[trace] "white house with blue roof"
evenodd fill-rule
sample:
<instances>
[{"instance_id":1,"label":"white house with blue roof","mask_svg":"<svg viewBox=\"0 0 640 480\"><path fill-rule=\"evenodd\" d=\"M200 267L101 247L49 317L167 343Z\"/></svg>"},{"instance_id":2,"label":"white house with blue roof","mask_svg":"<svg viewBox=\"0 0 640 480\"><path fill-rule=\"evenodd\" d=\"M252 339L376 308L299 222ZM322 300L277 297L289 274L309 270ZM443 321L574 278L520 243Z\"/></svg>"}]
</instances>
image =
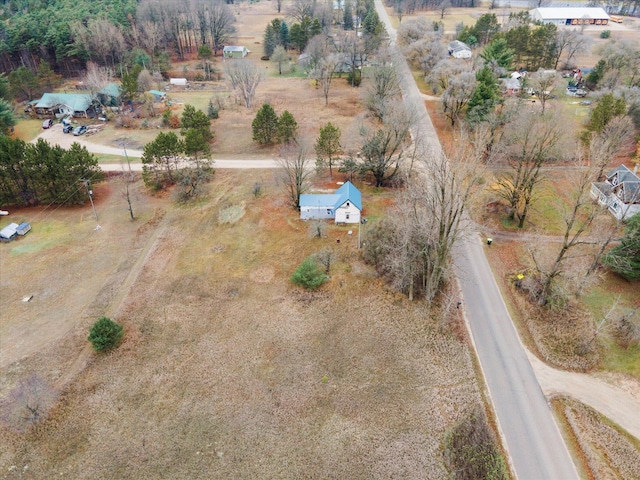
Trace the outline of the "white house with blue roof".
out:
<instances>
[{"instance_id":1,"label":"white house with blue roof","mask_svg":"<svg viewBox=\"0 0 640 480\"><path fill-rule=\"evenodd\" d=\"M348 181L332 194L302 194L300 197L300 218L304 220L315 219L334 219L336 223L360 223L362 207L362 203L361 192L350 182Z\"/></svg>"}]
</instances>

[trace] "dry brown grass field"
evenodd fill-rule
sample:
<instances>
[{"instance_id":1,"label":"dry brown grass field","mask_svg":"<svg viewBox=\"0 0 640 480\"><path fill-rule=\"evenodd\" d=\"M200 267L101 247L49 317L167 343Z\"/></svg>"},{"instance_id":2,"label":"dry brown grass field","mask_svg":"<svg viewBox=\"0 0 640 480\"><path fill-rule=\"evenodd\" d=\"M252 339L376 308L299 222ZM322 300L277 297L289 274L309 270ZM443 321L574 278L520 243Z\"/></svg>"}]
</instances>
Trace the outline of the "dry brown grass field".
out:
<instances>
[{"instance_id":1,"label":"dry brown grass field","mask_svg":"<svg viewBox=\"0 0 640 480\"><path fill-rule=\"evenodd\" d=\"M269 172L217 172L208 198L190 207L178 207L168 198L149 197L139 190L133 203L138 219L131 223L116 178L99 187L96 192L100 229L95 232L90 207L75 209L61 208L32 219L34 230L22 240L2 245L2 397L27 377L38 376L59 401L37 427L23 434L5 418L0 427L0 477L7 478L185 478L446 478L440 446L445 430L481 400L467 341L427 314L422 306L388 290L360 260L354 237L346 227L330 226L326 238L312 239ZM334 248L340 260L332 267L330 282L311 294L292 285L288 278L304 257L326 246ZM108 354L95 354L86 339L89 326L102 314L124 325L125 335L121 346ZM364 190L365 204L385 205L389 194ZM251 188L256 181L263 182L264 194L255 199ZM237 212L232 223L221 223L229 211ZM28 304L20 301L27 295L34 295Z\"/></svg>"}]
</instances>

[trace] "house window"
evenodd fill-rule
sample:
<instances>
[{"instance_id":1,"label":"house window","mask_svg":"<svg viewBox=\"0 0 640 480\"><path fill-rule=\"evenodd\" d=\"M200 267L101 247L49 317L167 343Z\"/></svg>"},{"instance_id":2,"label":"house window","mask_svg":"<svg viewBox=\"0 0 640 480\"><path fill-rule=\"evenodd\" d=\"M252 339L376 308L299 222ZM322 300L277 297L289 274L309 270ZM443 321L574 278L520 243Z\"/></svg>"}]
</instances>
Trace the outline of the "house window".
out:
<instances>
[{"instance_id":1,"label":"house window","mask_svg":"<svg viewBox=\"0 0 640 480\"><path fill-rule=\"evenodd\" d=\"M346 220L349 220L350 216L349 213L346 213Z\"/></svg>"},{"instance_id":2,"label":"house window","mask_svg":"<svg viewBox=\"0 0 640 480\"><path fill-rule=\"evenodd\" d=\"M327 215L331 215L331 209L327 209Z\"/></svg>"},{"instance_id":3,"label":"house window","mask_svg":"<svg viewBox=\"0 0 640 480\"><path fill-rule=\"evenodd\" d=\"M346 206L349 207L350 205L349 201L348 203L347 201Z\"/></svg>"}]
</instances>

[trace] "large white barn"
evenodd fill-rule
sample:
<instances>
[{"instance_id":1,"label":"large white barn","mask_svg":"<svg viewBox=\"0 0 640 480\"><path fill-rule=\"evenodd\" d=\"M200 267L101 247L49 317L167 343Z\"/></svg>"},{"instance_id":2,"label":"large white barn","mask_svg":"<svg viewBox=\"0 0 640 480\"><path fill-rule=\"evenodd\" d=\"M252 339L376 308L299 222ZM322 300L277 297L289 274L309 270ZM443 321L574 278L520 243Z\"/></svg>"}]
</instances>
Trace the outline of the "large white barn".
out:
<instances>
[{"instance_id":1,"label":"large white barn","mask_svg":"<svg viewBox=\"0 0 640 480\"><path fill-rule=\"evenodd\" d=\"M596 7L542 7L534 9L529 12L531 18L536 21L540 21L544 23L552 23L558 25L608 25L610 17L602 8Z\"/></svg>"},{"instance_id":2,"label":"large white barn","mask_svg":"<svg viewBox=\"0 0 640 480\"><path fill-rule=\"evenodd\" d=\"M300 218L304 220L313 219L335 219L335 223L360 223L362 207L361 193L352 183L348 181L332 194L302 194L300 197Z\"/></svg>"}]
</instances>

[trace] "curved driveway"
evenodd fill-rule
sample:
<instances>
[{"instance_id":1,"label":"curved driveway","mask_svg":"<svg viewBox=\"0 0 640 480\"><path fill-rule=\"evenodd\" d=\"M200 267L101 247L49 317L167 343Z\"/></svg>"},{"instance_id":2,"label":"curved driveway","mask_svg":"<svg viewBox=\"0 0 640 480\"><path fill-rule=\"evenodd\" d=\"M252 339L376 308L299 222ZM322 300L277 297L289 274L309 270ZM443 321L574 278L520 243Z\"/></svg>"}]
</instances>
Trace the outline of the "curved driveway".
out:
<instances>
[{"instance_id":1,"label":"curved driveway","mask_svg":"<svg viewBox=\"0 0 640 480\"><path fill-rule=\"evenodd\" d=\"M578 480L578 475L548 405L511 320L485 256L480 240L476 237L460 241L454 253L456 271L464 299L466 317L494 408L503 440L510 457L510 462L518 479L544 480ZM440 151L441 147L419 91L404 58L395 44L395 33L381 0L376 0L376 8L392 40L392 55L400 77L405 104L416 112L417 127L413 132L414 139L422 141L429 151Z\"/></svg>"}]
</instances>

